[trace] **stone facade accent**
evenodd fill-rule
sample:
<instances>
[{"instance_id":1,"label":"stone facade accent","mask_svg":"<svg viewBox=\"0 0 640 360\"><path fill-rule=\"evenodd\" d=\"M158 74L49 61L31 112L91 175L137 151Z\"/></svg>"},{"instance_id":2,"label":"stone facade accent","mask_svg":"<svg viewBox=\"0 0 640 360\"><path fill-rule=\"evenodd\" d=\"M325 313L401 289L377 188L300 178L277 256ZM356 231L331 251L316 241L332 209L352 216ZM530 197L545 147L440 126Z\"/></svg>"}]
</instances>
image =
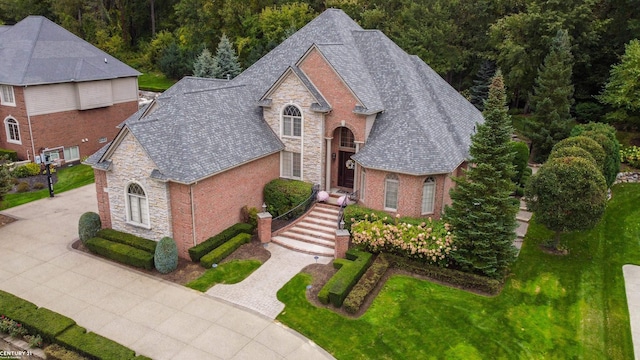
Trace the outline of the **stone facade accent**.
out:
<instances>
[{"instance_id":1,"label":"stone facade accent","mask_svg":"<svg viewBox=\"0 0 640 360\"><path fill-rule=\"evenodd\" d=\"M169 189L168 184L153 180L149 176L156 166L148 157L138 142L131 134L126 134L111 157L112 165L111 170L106 172L108 188L108 200L111 210L111 224L113 229L129 233L146 238L158 241L165 236L173 236L170 210ZM133 224L127 221L127 214L126 195L128 185L133 182L140 184L146 194L149 210L149 228Z\"/></svg>"}]
</instances>

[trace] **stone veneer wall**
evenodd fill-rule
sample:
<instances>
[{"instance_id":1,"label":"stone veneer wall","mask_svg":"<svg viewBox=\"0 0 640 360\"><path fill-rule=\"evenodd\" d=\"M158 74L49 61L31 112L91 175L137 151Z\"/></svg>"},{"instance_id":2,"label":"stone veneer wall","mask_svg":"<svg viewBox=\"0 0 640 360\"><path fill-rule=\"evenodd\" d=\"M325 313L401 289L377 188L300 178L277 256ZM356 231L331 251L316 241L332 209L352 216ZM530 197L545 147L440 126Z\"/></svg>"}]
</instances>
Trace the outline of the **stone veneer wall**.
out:
<instances>
[{"instance_id":1,"label":"stone veneer wall","mask_svg":"<svg viewBox=\"0 0 640 360\"><path fill-rule=\"evenodd\" d=\"M155 167L140 144L131 134L127 134L111 157L112 165L111 170L107 172L108 200L110 207L112 228L139 236L158 241L165 236L173 237L172 233L168 184L153 180L149 176ZM127 223L126 218L126 187L129 183L134 181L142 186L147 197L149 209L150 229L145 228Z\"/></svg>"},{"instance_id":2,"label":"stone veneer wall","mask_svg":"<svg viewBox=\"0 0 640 360\"><path fill-rule=\"evenodd\" d=\"M324 163L325 159L323 141L323 126L324 118L323 114L311 111L310 106L316 101L294 73L290 73L271 94L272 106L264 109L263 115L268 124L284 143L287 151L297 152L301 153L303 165L302 170L302 180L317 184L324 184ZM284 108L289 104L297 106L302 111L303 134L302 138L283 137L281 130L281 115Z\"/></svg>"}]
</instances>

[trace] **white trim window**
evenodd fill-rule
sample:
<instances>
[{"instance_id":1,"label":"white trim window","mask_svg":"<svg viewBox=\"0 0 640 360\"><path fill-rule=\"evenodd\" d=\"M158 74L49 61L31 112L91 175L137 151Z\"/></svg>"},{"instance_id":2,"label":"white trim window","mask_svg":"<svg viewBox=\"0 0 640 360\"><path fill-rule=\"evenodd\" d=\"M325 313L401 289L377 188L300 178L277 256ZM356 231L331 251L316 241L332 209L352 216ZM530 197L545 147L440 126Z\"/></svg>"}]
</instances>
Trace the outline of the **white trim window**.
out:
<instances>
[{"instance_id":1,"label":"white trim window","mask_svg":"<svg viewBox=\"0 0 640 360\"><path fill-rule=\"evenodd\" d=\"M361 201L365 201L365 197L366 179L366 173L363 168L361 171L360 178L360 190L359 188L360 193L360 197L359 197Z\"/></svg>"},{"instance_id":2,"label":"white trim window","mask_svg":"<svg viewBox=\"0 0 640 360\"><path fill-rule=\"evenodd\" d=\"M431 214L434 212L435 188L436 183L434 177L429 177L423 183L422 200L421 211L422 215Z\"/></svg>"},{"instance_id":3,"label":"white trim window","mask_svg":"<svg viewBox=\"0 0 640 360\"><path fill-rule=\"evenodd\" d=\"M127 208L127 222L131 223L131 224L144 227L149 228L149 217L148 200L145 192L141 185L137 183L130 183L127 188L126 200Z\"/></svg>"},{"instance_id":4,"label":"white trim window","mask_svg":"<svg viewBox=\"0 0 640 360\"><path fill-rule=\"evenodd\" d=\"M8 117L4 120L7 139L9 143L21 144L21 140L19 128L19 124L17 120L11 117Z\"/></svg>"},{"instance_id":5,"label":"white trim window","mask_svg":"<svg viewBox=\"0 0 640 360\"><path fill-rule=\"evenodd\" d=\"M301 157L300 153L291 152L283 151L281 157L281 176L287 178L297 179L301 179L302 175L301 164Z\"/></svg>"},{"instance_id":6,"label":"white trim window","mask_svg":"<svg viewBox=\"0 0 640 360\"><path fill-rule=\"evenodd\" d=\"M282 135L290 137L302 137L302 116L299 108L293 105L289 105L284 108L282 116Z\"/></svg>"},{"instance_id":7,"label":"white trim window","mask_svg":"<svg viewBox=\"0 0 640 360\"><path fill-rule=\"evenodd\" d=\"M385 210L392 211L397 211L398 203L399 181L397 175L393 174L386 175L385 182L384 207Z\"/></svg>"},{"instance_id":8,"label":"white trim window","mask_svg":"<svg viewBox=\"0 0 640 360\"><path fill-rule=\"evenodd\" d=\"M69 161L73 161L78 160L80 159L79 150L79 146L72 146L70 147L65 147L64 150L64 160L68 162Z\"/></svg>"},{"instance_id":9,"label":"white trim window","mask_svg":"<svg viewBox=\"0 0 640 360\"><path fill-rule=\"evenodd\" d=\"M9 85L0 85L0 101L2 105L11 106L16 106L13 87Z\"/></svg>"}]
</instances>

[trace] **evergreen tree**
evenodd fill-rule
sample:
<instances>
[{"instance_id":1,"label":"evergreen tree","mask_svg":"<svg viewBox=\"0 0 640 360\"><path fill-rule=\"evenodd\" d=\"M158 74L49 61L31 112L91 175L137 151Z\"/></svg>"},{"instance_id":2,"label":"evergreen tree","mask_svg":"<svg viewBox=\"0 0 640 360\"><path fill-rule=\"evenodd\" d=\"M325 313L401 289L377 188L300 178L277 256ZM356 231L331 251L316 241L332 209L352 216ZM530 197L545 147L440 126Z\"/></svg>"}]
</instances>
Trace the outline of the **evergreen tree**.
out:
<instances>
[{"instance_id":1,"label":"evergreen tree","mask_svg":"<svg viewBox=\"0 0 640 360\"><path fill-rule=\"evenodd\" d=\"M636 128L640 126L640 40L634 39L627 44L620 63L612 66L610 73L610 78L606 84L601 96L598 97L600 101L612 107L613 111L607 114L607 120L617 123L628 125Z\"/></svg>"},{"instance_id":2,"label":"evergreen tree","mask_svg":"<svg viewBox=\"0 0 640 360\"><path fill-rule=\"evenodd\" d=\"M204 48L200 54L196 59L193 65L194 71L194 76L199 77L210 78L214 78L217 70L217 64L215 59L207 48Z\"/></svg>"},{"instance_id":3,"label":"evergreen tree","mask_svg":"<svg viewBox=\"0 0 640 360\"><path fill-rule=\"evenodd\" d=\"M185 52L180 48L176 42L172 42L163 52L163 54L159 61L159 69L168 77L174 79L179 79L191 72L188 66L192 62L187 62Z\"/></svg>"},{"instance_id":4,"label":"evergreen tree","mask_svg":"<svg viewBox=\"0 0 640 360\"><path fill-rule=\"evenodd\" d=\"M510 196L515 187L511 180L514 174L513 155L510 144L512 128L510 118L507 112L505 91L502 74L499 70L494 77L489 88L489 94L484 110L485 124L478 125L477 133L472 136L469 164L473 164L465 172L465 176L454 179L457 185L451 192L452 205L445 210L444 218L451 225L457 249L452 256L462 270L476 273L494 278L499 278L505 275L508 268L515 258L516 250L513 246L516 224L517 203Z\"/></svg>"},{"instance_id":5,"label":"evergreen tree","mask_svg":"<svg viewBox=\"0 0 640 360\"><path fill-rule=\"evenodd\" d=\"M476 79L473 81L474 85L470 89L471 96L470 101L473 105L481 111L485 110L484 109L484 103L488 96L488 92L489 86L496 71L496 67L494 62L489 60L484 60L481 65L476 75Z\"/></svg>"},{"instance_id":6,"label":"evergreen tree","mask_svg":"<svg viewBox=\"0 0 640 360\"><path fill-rule=\"evenodd\" d=\"M216 54L215 59L217 66L215 72L215 78L225 79L229 78L230 79L240 74L242 70L235 52L227 36L223 34L219 43Z\"/></svg>"},{"instance_id":7,"label":"evergreen tree","mask_svg":"<svg viewBox=\"0 0 640 360\"><path fill-rule=\"evenodd\" d=\"M573 59L569 37L566 30L559 30L554 38L549 52L539 70L531 102L534 109L534 114L531 124L531 129L528 135L532 142L534 155L534 159L539 162L543 162L548 156L554 144L570 135L572 118L570 112L573 101L574 88L571 81L573 64Z\"/></svg>"}]
</instances>

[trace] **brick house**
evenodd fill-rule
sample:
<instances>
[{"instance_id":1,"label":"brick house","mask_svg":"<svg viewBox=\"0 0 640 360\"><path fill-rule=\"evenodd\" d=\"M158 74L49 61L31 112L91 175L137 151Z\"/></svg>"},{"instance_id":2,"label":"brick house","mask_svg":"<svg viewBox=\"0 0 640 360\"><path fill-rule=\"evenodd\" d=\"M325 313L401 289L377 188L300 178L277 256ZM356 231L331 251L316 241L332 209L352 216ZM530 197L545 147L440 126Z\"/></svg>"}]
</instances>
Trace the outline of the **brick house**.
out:
<instances>
[{"instance_id":1,"label":"brick house","mask_svg":"<svg viewBox=\"0 0 640 360\"><path fill-rule=\"evenodd\" d=\"M16 151L20 160L34 160L35 156L45 152L61 162L75 161L94 153L114 138L118 131L116 126L138 110L138 93L137 80L138 72L42 16L30 16L13 26L0 26L0 61L3 65L0 69L0 118L2 125L0 132L0 148Z\"/></svg>"},{"instance_id":2,"label":"brick house","mask_svg":"<svg viewBox=\"0 0 640 360\"><path fill-rule=\"evenodd\" d=\"M297 179L317 184L328 191L339 189L359 193L360 204L394 214L439 217L445 204L451 202L448 193L453 183L450 177L460 175L468 155L471 134L483 119L481 113L418 57L408 55L380 31L363 29L340 10L331 9L324 12L234 79L220 80L186 77L127 120L115 140L87 160L95 169L100 215L104 226L154 239L169 235L176 240L182 257L187 257L187 249L239 221L241 206L261 207L263 186L275 177Z\"/></svg>"}]
</instances>

